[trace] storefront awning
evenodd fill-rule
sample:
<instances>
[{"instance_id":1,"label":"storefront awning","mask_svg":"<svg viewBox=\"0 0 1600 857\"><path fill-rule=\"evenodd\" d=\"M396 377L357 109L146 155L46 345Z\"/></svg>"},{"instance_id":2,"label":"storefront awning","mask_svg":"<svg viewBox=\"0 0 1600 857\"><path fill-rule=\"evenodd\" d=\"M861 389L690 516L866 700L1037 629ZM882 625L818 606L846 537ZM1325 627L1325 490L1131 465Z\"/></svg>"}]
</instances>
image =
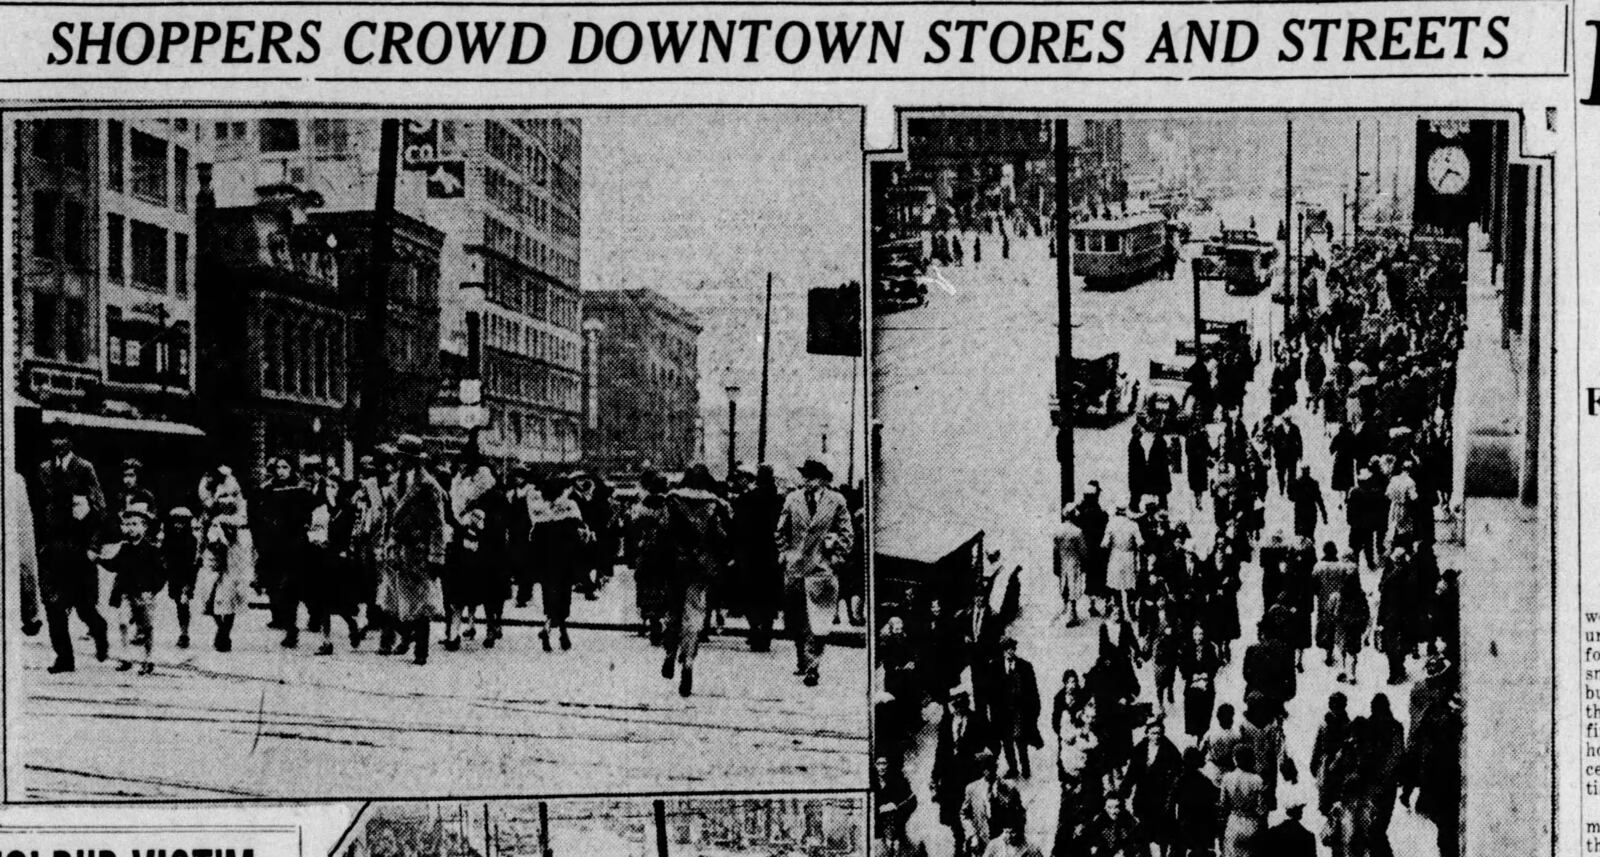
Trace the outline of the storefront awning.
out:
<instances>
[{"instance_id":1,"label":"storefront awning","mask_svg":"<svg viewBox=\"0 0 1600 857\"><path fill-rule=\"evenodd\" d=\"M89 428L98 428L138 432L200 437L206 433L192 425L164 420L145 418L137 419L124 417L55 410L44 410L42 418L45 424L63 424Z\"/></svg>"}]
</instances>

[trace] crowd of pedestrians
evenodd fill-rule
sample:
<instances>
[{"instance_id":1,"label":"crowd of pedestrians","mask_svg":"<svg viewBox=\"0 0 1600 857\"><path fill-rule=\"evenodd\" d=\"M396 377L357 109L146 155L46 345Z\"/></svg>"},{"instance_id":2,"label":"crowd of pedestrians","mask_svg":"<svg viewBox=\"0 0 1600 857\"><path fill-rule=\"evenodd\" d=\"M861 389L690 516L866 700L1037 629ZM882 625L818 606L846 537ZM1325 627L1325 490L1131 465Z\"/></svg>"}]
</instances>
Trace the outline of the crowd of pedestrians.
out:
<instances>
[{"instance_id":1,"label":"crowd of pedestrians","mask_svg":"<svg viewBox=\"0 0 1600 857\"><path fill-rule=\"evenodd\" d=\"M587 471L541 472L529 466L498 467L470 448L451 455L431 454L421 439L407 434L360 457L347 478L332 459L271 457L260 483L249 489L226 464L209 470L181 503L159 503L137 458L123 461L120 482L104 489L95 466L75 453L69 433L56 431L47 457L24 487L29 522L11 529L25 543L23 631L32 635L46 624L54 656L49 673L71 672L78 666L69 621L74 614L87 629L97 661L117 660L117 668L152 674L161 593L174 605L173 645L187 650L204 630L216 652L232 651L237 627L257 599L266 600L266 622L285 651L308 645L318 657L360 648L374 634L379 655L407 655L421 666L437 647L455 653L470 644L487 651L505 636L507 606L528 607L537 591L543 617L534 624L543 651L571 650L573 597L594 599L621 564L633 571L641 633L662 650L662 673L689 697L700 642L730 613L747 617L751 649L769 651L777 625L796 645L796 674L809 686L818 685L825 637L840 613L859 618L865 573L859 549L860 504L847 502L825 464L809 459L798 469L802 485L784 494L771 465L718 482L703 464L691 465L674 484L656 470L642 473L638 498L624 503L608 482Z\"/></svg>"},{"instance_id":2,"label":"crowd of pedestrians","mask_svg":"<svg viewBox=\"0 0 1600 857\"><path fill-rule=\"evenodd\" d=\"M1014 619L988 597L935 605L899 604L880 631L879 660L884 676L877 780L879 837L891 853L925 853L930 843L907 828L919 791L906 778L905 759L916 743L925 701L940 703L928 793L959 857L1189 855L1382 857L1391 853L1388 831L1397 799L1433 823L1440 855L1460 854L1462 700L1459 685L1459 605L1454 572L1438 566L1435 521L1449 512L1454 361L1461 339L1462 262L1423 245L1365 242L1325 268L1308 266L1325 301L1272 345L1264 374L1248 349L1215 353L1191 367L1182 420L1134 427L1127 450L1129 499L1107 502L1097 481L1062 513L1053 553L1065 624L1096 623L1095 651L1063 655L1038 676L1009 635ZM1053 756L1060 797L1052 841L1032 842L1018 786L1041 775L1029 749ZM1307 653L1321 651L1316 677L1351 689L1331 691L1320 724L1292 723L1291 703L1306 691ZM1358 711L1350 702L1361 683L1360 657L1371 651L1386 661L1385 682ZM1240 626L1245 580L1258 581L1260 614L1252 635ZM1285 737L1287 728L1317 735L1310 758L1295 758ZM1292 529L1267 532L1269 502L1286 508ZM1220 673L1242 677L1242 695L1219 696ZM1327 443L1329 471L1320 473L1307 447ZM1329 517L1343 512L1348 538L1337 539ZM1305 809L1315 805L1320 824L1308 827ZM1255 420L1246 419L1247 402L1262 406Z\"/></svg>"}]
</instances>

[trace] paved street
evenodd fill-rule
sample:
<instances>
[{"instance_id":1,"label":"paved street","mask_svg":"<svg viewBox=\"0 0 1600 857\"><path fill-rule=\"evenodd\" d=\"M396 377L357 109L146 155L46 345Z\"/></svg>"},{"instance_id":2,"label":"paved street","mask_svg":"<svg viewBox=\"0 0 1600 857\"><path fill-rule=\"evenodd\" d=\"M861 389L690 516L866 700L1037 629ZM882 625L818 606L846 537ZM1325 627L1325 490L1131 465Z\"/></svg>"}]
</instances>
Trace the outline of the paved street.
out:
<instances>
[{"instance_id":1,"label":"paved street","mask_svg":"<svg viewBox=\"0 0 1600 857\"><path fill-rule=\"evenodd\" d=\"M371 638L354 654L341 638L332 657L316 657L308 634L297 651L283 651L262 610L241 618L231 654L209 650L210 619L196 619L195 648L178 651L171 603L162 596L157 611L157 672L142 678L93 661L90 642L79 638L79 669L72 675L47 675L50 652L44 635L24 639L14 659L9 763L12 794L28 800L165 799L586 793L740 789L859 788L865 779L867 667L864 649L831 647L825 656L821 687L808 689L792 676L793 647L781 640L770 654L751 653L742 638L718 635L701 648L692 699L679 698L675 683L659 678L660 652L626 631L574 629L572 652L543 653L533 627L512 627L495 649L486 651L474 640L453 654L434 645L429 665L415 667L409 657L380 657ZM596 602L575 601L574 622L631 614L633 595L624 569ZM511 612L527 619L538 615L535 607Z\"/></svg>"},{"instance_id":2,"label":"paved street","mask_svg":"<svg viewBox=\"0 0 1600 857\"><path fill-rule=\"evenodd\" d=\"M889 316L880 323L877 344L877 415L885 425L878 488L881 550L935 538L946 551L979 528L1007 554L1006 565L1022 564L1022 613L1010 632L1019 640L1019 654L1035 663L1046 710L1064 669L1086 670L1094 660L1096 623L1067 629L1051 568L1049 534L1058 519L1057 472L1047 407L1056 337L1055 273L1044 240L1016 244L1008 261L986 245L983 263L943 270L948 287L931 289L929 306ZM1117 350L1131 379L1145 381L1150 358L1174 363L1173 340L1191 335L1190 288L1186 258L1175 282L1152 281L1119 293L1074 292L1074 353L1083 357ZM1369 651L1361 664L1358 687L1340 685L1314 649L1308 656L1286 724L1289 751L1304 772L1329 692L1345 691L1353 714L1366 714L1373 693L1387 692L1402 723L1406 722L1409 686L1386 687L1383 659ZM1078 486L1099 479L1108 507L1126 502L1126 447L1132 420L1108 428L1076 431ZM950 840L928 790L938 708L928 707L928 728L906 766L921 799L910 829L938 855L950 854ZM1058 793L1049 738L1022 787L1030 840L1048 851L1054 841ZM1240 703L1243 693L1241 662L1262 612L1259 567L1247 564L1239 603L1244 634L1234 647L1234 659L1217 678L1218 702ZM1265 294L1252 298L1226 296L1218 282L1205 284L1202 315L1216 319L1249 319L1258 342L1272 336L1281 309ZM1397 807L1389 833L1395 853L1427 857L1436 853L1432 824L1404 807ZM1330 462L1324 425L1303 408L1290 411L1305 435L1307 464L1326 487ZM1174 477L1173 518L1188 521L1202 544L1212 536L1211 515L1195 514L1188 490ZM1271 359L1264 356L1244 408L1251 424L1266 411L1265 387ZM1272 489L1265 533L1291 529L1289 504ZM1316 539L1344 542L1343 509L1328 491L1329 519ZM1260 201L1224 215L1241 227L1253 207L1266 234L1275 222L1270 202ZM1184 747L1181 710L1174 710L1167 734ZM1363 582L1376 607L1377 575L1364 572ZM1305 820L1314 831L1322 826L1312 799ZM1154 672L1147 664L1139 676L1148 699ZM1441 546L1444 568L1455 559Z\"/></svg>"}]
</instances>

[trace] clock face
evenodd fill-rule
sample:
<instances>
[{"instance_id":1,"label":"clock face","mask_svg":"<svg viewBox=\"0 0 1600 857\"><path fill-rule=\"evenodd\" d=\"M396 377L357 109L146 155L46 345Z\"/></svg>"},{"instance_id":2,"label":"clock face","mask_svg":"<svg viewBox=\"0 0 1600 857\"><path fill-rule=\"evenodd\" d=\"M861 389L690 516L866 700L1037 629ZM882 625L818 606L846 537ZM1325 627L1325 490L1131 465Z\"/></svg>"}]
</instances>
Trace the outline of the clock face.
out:
<instances>
[{"instance_id":1,"label":"clock face","mask_svg":"<svg viewBox=\"0 0 1600 857\"><path fill-rule=\"evenodd\" d=\"M1431 153L1427 162L1427 178L1432 189L1437 193L1445 195L1453 195L1461 193L1470 179L1471 171L1470 161L1464 150L1457 146L1442 146Z\"/></svg>"}]
</instances>

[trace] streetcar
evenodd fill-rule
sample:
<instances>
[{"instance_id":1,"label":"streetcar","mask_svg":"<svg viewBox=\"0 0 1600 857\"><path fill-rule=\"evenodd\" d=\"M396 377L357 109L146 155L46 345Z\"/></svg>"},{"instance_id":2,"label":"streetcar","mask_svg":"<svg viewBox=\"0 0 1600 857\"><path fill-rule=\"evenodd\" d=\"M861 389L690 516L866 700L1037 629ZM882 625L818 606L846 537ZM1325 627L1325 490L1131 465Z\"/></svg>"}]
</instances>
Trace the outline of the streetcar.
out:
<instances>
[{"instance_id":1,"label":"streetcar","mask_svg":"<svg viewBox=\"0 0 1600 857\"><path fill-rule=\"evenodd\" d=\"M1224 229L1219 236L1206 242L1200 255L1193 260L1193 275L1196 280L1222 280L1229 295L1257 295L1271 284L1273 265L1278 256L1278 248L1272 243L1262 240L1254 229Z\"/></svg>"},{"instance_id":2,"label":"streetcar","mask_svg":"<svg viewBox=\"0 0 1600 857\"><path fill-rule=\"evenodd\" d=\"M1118 290L1144 282L1159 272L1169 275L1177 258L1169 236L1165 218L1156 211L1143 211L1072 225L1072 264L1089 290Z\"/></svg>"}]
</instances>

